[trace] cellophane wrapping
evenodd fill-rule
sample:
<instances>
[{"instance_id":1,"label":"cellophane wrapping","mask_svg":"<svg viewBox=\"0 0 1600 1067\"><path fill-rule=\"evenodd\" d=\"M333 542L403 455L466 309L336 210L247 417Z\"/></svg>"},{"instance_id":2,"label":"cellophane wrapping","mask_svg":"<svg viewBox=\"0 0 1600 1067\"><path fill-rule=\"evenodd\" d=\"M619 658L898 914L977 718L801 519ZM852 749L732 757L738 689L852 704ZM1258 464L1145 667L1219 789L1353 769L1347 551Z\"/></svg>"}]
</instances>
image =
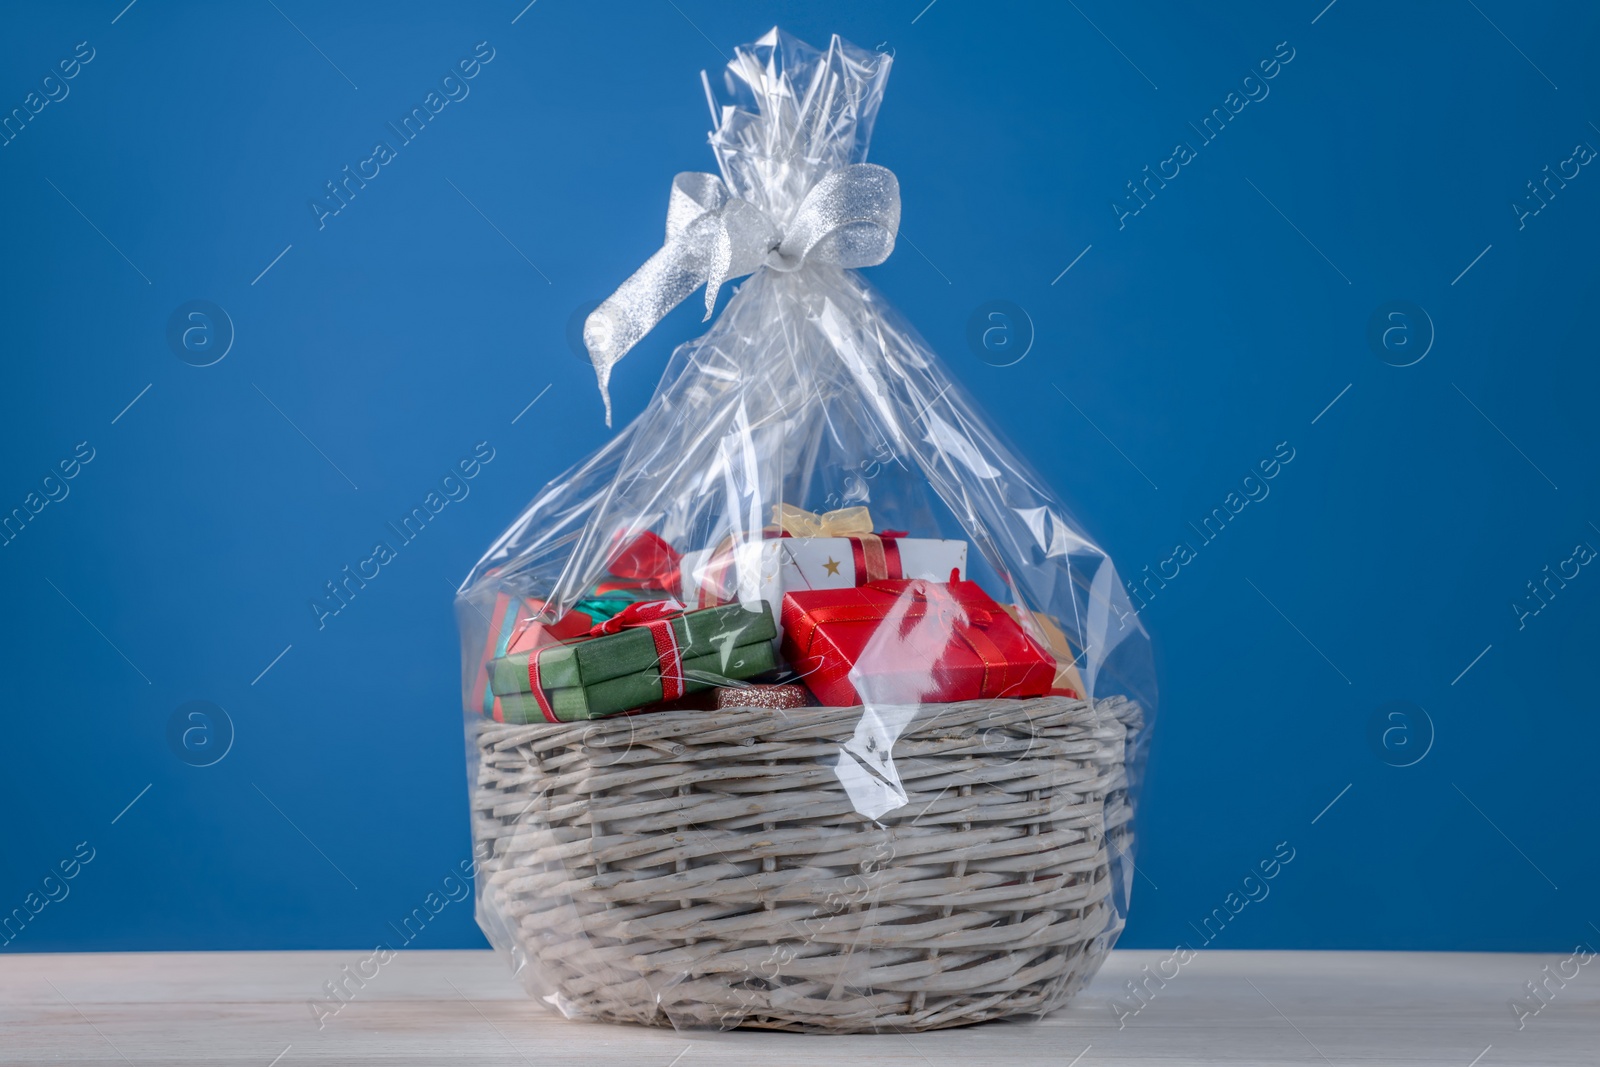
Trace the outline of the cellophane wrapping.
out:
<instances>
[{"instance_id":1,"label":"cellophane wrapping","mask_svg":"<svg viewBox=\"0 0 1600 1067\"><path fill-rule=\"evenodd\" d=\"M547 484L476 565L458 593L480 924L534 997L567 1016L691 1027L759 1026L822 1031L922 1028L1051 1010L1089 978L1124 924L1133 882L1131 816L1155 699L1149 642L1110 559L969 399L936 354L859 273L819 259L793 271L758 269L742 282L705 334L677 347L647 408L600 450ZM780 633L765 672L722 676L732 646L697 660L696 688L673 701L568 724L509 713L485 680L511 629L548 627L569 635L631 601L658 601L671 611L762 599ZM727 189L783 226L823 174L864 160L891 59L838 40L819 52L776 31L734 53L710 142ZM769 692L805 695L805 707L760 706ZM840 533L805 560L807 537Z\"/></svg>"}]
</instances>

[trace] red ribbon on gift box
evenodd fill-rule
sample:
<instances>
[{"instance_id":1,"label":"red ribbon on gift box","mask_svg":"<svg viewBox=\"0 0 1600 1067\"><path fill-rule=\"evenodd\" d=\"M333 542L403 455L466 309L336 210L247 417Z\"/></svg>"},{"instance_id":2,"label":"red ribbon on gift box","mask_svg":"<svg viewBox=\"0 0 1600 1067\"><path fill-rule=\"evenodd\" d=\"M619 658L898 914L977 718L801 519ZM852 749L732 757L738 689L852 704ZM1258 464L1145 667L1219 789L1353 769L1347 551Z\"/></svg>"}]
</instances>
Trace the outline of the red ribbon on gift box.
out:
<instances>
[{"instance_id":1,"label":"red ribbon on gift box","mask_svg":"<svg viewBox=\"0 0 1600 1067\"><path fill-rule=\"evenodd\" d=\"M857 586L874 581L903 579L903 574L897 538L905 536L903 531L884 530L881 534L866 534L848 537L851 546Z\"/></svg>"},{"instance_id":2,"label":"red ribbon on gift box","mask_svg":"<svg viewBox=\"0 0 1600 1067\"><path fill-rule=\"evenodd\" d=\"M539 652L530 653L528 661L530 688L536 702L547 721L554 723L560 721L555 715L541 684L539 676Z\"/></svg>"},{"instance_id":3,"label":"red ribbon on gift box","mask_svg":"<svg viewBox=\"0 0 1600 1067\"><path fill-rule=\"evenodd\" d=\"M626 628L645 628L652 637L659 661L664 701L675 700L684 694L685 688L681 662L681 652L671 620L683 614L685 607L673 600L634 602L615 616L593 627L589 632L591 637L617 633Z\"/></svg>"}]
</instances>

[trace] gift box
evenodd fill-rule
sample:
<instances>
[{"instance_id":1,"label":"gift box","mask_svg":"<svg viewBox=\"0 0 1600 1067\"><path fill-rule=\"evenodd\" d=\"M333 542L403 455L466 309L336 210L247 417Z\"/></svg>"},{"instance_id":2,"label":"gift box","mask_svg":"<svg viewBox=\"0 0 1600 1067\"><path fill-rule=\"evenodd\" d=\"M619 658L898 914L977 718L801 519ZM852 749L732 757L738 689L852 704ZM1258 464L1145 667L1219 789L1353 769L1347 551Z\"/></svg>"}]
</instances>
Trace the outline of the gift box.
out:
<instances>
[{"instance_id":1,"label":"gift box","mask_svg":"<svg viewBox=\"0 0 1600 1067\"><path fill-rule=\"evenodd\" d=\"M495 692L488 683L490 664L497 658L546 646L555 641L567 641L585 637L594 626L615 616L634 603L662 599L662 592L676 590L681 556L654 533L648 532L621 540L608 565L608 573L569 611L553 621L537 621L548 612L546 602L534 597L520 597L499 592L489 622L488 641L480 663L478 682L473 691L482 696L483 710L487 715Z\"/></svg>"},{"instance_id":2,"label":"gift box","mask_svg":"<svg viewBox=\"0 0 1600 1067\"><path fill-rule=\"evenodd\" d=\"M802 708L808 705L810 694L801 684L752 684L740 686L726 686L717 688L714 693L715 705L717 709L738 708L757 708L780 711Z\"/></svg>"},{"instance_id":3,"label":"gift box","mask_svg":"<svg viewBox=\"0 0 1600 1067\"><path fill-rule=\"evenodd\" d=\"M724 545L685 554L681 563L681 584L687 598L700 607L735 601L781 604L786 591L849 588L872 581L910 579L946 580L953 571L964 578L967 550L965 541L904 537L893 531L875 533L868 509L860 506L818 515L783 505L775 509L776 524L763 540Z\"/></svg>"},{"instance_id":4,"label":"gift box","mask_svg":"<svg viewBox=\"0 0 1600 1067\"><path fill-rule=\"evenodd\" d=\"M489 619L487 639L483 651L479 656L474 679L467 693L467 712L477 711L492 716L495 697L490 681L491 664L497 659L507 654L511 642L517 632L525 611L525 600L500 591L496 596L494 607Z\"/></svg>"},{"instance_id":5,"label":"gift box","mask_svg":"<svg viewBox=\"0 0 1600 1067\"><path fill-rule=\"evenodd\" d=\"M996 697L1026 697L1047 694L1055 680L1057 663L975 583L965 581L885 580L849 589L787 591L782 608L783 653L790 666L800 674L808 688L826 705L937 703Z\"/></svg>"},{"instance_id":6,"label":"gift box","mask_svg":"<svg viewBox=\"0 0 1600 1067\"><path fill-rule=\"evenodd\" d=\"M488 637L480 659L467 710L493 716L496 692L491 683L492 665L496 660L509 654L583 636L597 623L608 617L583 610L568 612L555 622L541 623L536 620L545 612L545 602L537 598L515 596L501 591L497 596L489 622Z\"/></svg>"},{"instance_id":7,"label":"gift box","mask_svg":"<svg viewBox=\"0 0 1600 1067\"><path fill-rule=\"evenodd\" d=\"M1042 637L1042 644L1056 662L1056 675L1048 694L1083 699L1088 693L1077 667L1078 654L1073 651L1070 641L1057 620L1052 616L1038 612L1028 613L1033 625L1012 605L1005 605L1002 609L1037 639Z\"/></svg>"},{"instance_id":8,"label":"gift box","mask_svg":"<svg viewBox=\"0 0 1600 1067\"><path fill-rule=\"evenodd\" d=\"M555 721L565 722L600 718L662 702L665 698L662 671L653 668L585 686L546 688L543 695L551 713L548 717L532 692L497 694L492 715L497 721L516 723ZM736 647L725 654L721 652L681 659L682 693L695 692L772 670L777 660L769 639L752 644Z\"/></svg>"},{"instance_id":9,"label":"gift box","mask_svg":"<svg viewBox=\"0 0 1600 1067\"><path fill-rule=\"evenodd\" d=\"M525 709L530 700L550 722L598 717L677 697L731 679L747 678L772 669L776 664L771 641L777 632L770 609L765 603L753 608L739 603L685 613L672 601L638 603L595 627L580 640L511 653L490 663L489 683L504 716L510 703Z\"/></svg>"},{"instance_id":10,"label":"gift box","mask_svg":"<svg viewBox=\"0 0 1600 1067\"><path fill-rule=\"evenodd\" d=\"M768 605L749 606L736 604L683 612L671 601L640 604L599 625L574 640L515 651L491 663L491 687L497 695L531 692L530 662L537 659L538 675L545 689L587 686L658 667L661 653L651 624L658 623L670 627L679 657L685 661L772 639L777 631Z\"/></svg>"}]
</instances>

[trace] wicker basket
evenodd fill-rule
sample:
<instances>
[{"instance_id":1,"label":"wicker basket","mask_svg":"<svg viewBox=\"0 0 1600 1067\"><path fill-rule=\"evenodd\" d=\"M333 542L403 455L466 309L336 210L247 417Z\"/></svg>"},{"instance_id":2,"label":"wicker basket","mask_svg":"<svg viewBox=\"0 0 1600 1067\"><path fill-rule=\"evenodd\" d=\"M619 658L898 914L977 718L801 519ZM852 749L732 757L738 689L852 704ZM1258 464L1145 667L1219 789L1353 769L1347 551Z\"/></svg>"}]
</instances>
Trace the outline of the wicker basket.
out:
<instances>
[{"instance_id":1,"label":"wicker basket","mask_svg":"<svg viewBox=\"0 0 1600 1067\"><path fill-rule=\"evenodd\" d=\"M827 708L669 712L576 724L481 725L473 826L479 862L479 920L499 947L510 951L529 991L569 1017L683 1027L753 1027L826 1033L931 1029L1050 1010L1064 1003L1093 973L1122 925L1112 897L1125 891L1111 861L1130 845L1125 752L1141 721L1139 705L1120 698L1095 702L1050 697L928 705L902 710L910 721L896 729L886 722L897 709ZM904 793L906 802L872 820L857 812L861 787ZM840 760L857 764L856 792L847 791Z\"/></svg>"}]
</instances>

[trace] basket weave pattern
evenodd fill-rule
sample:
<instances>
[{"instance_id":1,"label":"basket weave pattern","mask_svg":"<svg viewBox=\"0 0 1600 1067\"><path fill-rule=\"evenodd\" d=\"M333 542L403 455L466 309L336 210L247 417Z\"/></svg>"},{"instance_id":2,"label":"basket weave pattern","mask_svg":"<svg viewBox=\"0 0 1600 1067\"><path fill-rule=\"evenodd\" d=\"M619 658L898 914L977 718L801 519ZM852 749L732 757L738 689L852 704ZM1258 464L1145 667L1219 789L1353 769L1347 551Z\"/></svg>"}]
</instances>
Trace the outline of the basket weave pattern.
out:
<instances>
[{"instance_id":1,"label":"basket weave pattern","mask_svg":"<svg viewBox=\"0 0 1600 1067\"><path fill-rule=\"evenodd\" d=\"M895 737L882 723L889 709L825 708L670 712L574 724L481 725L472 828L480 857L478 915L498 947L510 950L529 990L568 1016L654 1025L766 1028L827 1033L930 1029L1051 1010L1065 1002L1093 973L1119 929L1110 859L1130 846L1125 753L1142 720L1138 705L1120 698L1095 702L1048 697L922 705ZM859 813L834 764L859 756L874 789L902 789L907 801L873 821ZM887 735L893 763L880 759Z\"/></svg>"}]
</instances>

